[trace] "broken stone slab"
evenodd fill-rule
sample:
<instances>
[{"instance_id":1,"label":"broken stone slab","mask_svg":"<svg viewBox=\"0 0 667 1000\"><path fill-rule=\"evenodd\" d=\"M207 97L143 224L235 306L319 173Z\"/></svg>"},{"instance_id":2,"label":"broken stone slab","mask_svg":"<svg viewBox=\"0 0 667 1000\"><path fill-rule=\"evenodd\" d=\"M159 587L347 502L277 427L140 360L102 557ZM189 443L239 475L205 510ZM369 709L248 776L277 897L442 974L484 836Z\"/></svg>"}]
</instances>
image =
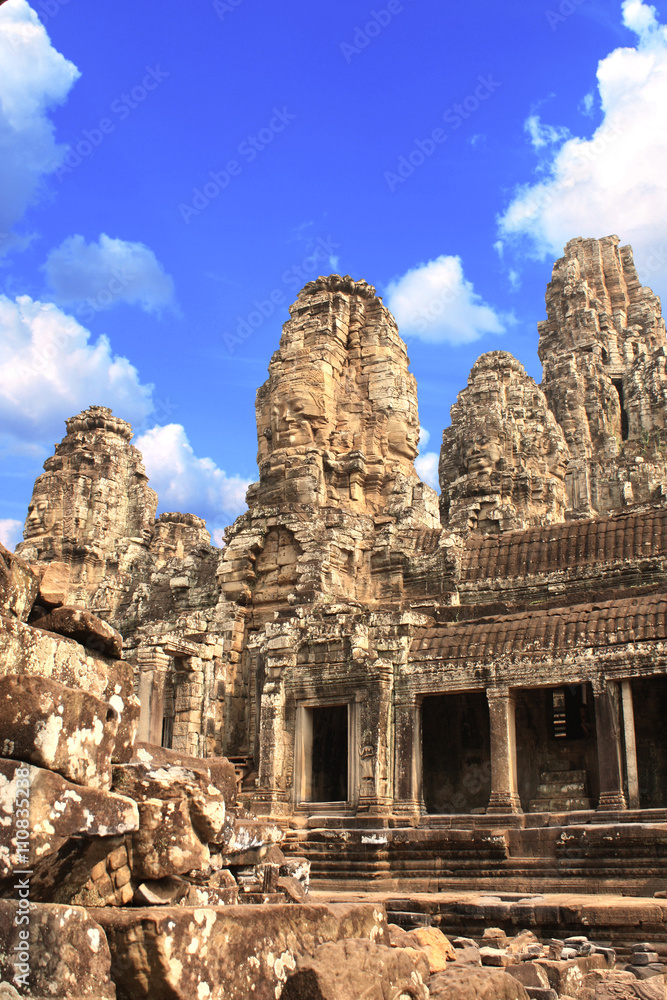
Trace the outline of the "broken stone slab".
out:
<instances>
[{"instance_id":1,"label":"broken stone slab","mask_svg":"<svg viewBox=\"0 0 667 1000\"><path fill-rule=\"evenodd\" d=\"M282 876L277 879L276 886L276 891L283 893L289 901L296 903L304 903L307 899L307 894L303 887L301 882L294 878L289 876Z\"/></svg>"},{"instance_id":2,"label":"broken stone slab","mask_svg":"<svg viewBox=\"0 0 667 1000\"><path fill-rule=\"evenodd\" d=\"M31 902L29 911L23 909L18 901L0 899L0 979L18 988L18 995L57 1000L116 1000L116 990L110 976L111 956L104 933L100 925L81 907ZM19 982L15 979L16 971L23 972L22 963L15 965L15 955L27 958L28 980ZM29 945L27 952L15 951L17 947L25 946L26 940ZM29 922L21 922L22 915L29 912Z\"/></svg>"},{"instance_id":3,"label":"broken stone slab","mask_svg":"<svg viewBox=\"0 0 667 1000\"><path fill-rule=\"evenodd\" d=\"M134 902L136 906L178 905L187 895L191 885L183 878L172 876L166 876L162 879L145 881L138 886L134 895Z\"/></svg>"},{"instance_id":4,"label":"broken stone slab","mask_svg":"<svg viewBox=\"0 0 667 1000\"><path fill-rule=\"evenodd\" d=\"M480 958L483 966L498 967L503 968L517 962L517 957L508 955L506 951L501 949L488 946L484 946L480 948Z\"/></svg>"},{"instance_id":5,"label":"broken stone slab","mask_svg":"<svg viewBox=\"0 0 667 1000\"><path fill-rule=\"evenodd\" d=\"M595 1000L665 1000L665 983L664 978L660 977L632 984L625 982L616 982L612 980L598 985L596 989Z\"/></svg>"},{"instance_id":6,"label":"broken stone slab","mask_svg":"<svg viewBox=\"0 0 667 1000\"><path fill-rule=\"evenodd\" d=\"M166 801L153 797L137 803L140 818L139 829L132 835L131 869L134 878L156 880L166 876L181 875L193 869L199 869L209 864L210 856L208 845L200 840L193 828L188 798L168 798Z\"/></svg>"},{"instance_id":7,"label":"broken stone slab","mask_svg":"<svg viewBox=\"0 0 667 1000\"><path fill-rule=\"evenodd\" d=\"M89 649L112 658L122 659L122 636L110 625L87 610L75 606L65 605L54 609L40 618L34 625L39 629L73 639Z\"/></svg>"},{"instance_id":8,"label":"broken stone slab","mask_svg":"<svg viewBox=\"0 0 667 1000\"><path fill-rule=\"evenodd\" d=\"M173 1000L248 1000L274 1000L296 967L297 955L313 954L319 944L351 938L362 938L382 944L386 943L386 918L383 908L369 904L298 905L283 903L264 907L257 906L116 908L91 909L90 916L101 924L107 936L112 958L112 975L120 994L130 996L135 1000L151 1000L158 996L168 996ZM147 968L151 970L149 981L146 975Z\"/></svg>"},{"instance_id":9,"label":"broken stone slab","mask_svg":"<svg viewBox=\"0 0 667 1000\"><path fill-rule=\"evenodd\" d=\"M297 956L295 971L288 978L281 996L282 1000L357 1000L383 1000L387 997L401 997L407 1000L426 1000L430 994L426 986L429 976L428 963L422 954L410 950L392 949L367 940L354 939L323 944L312 956Z\"/></svg>"},{"instance_id":10,"label":"broken stone slab","mask_svg":"<svg viewBox=\"0 0 667 1000\"><path fill-rule=\"evenodd\" d=\"M27 619L38 592L39 582L39 576L23 559L7 550L4 546L0 544L0 614L9 615L22 621Z\"/></svg>"},{"instance_id":11,"label":"broken stone slab","mask_svg":"<svg viewBox=\"0 0 667 1000\"><path fill-rule=\"evenodd\" d=\"M224 796L212 782L206 768L194 769L169 764L157 766L140 762L130 762L115 767L113 773L113 788L139 802L150 800L186 800L192 824L199 838L206 843L227 843L231 832L230 825L227 821L227 806ZM189 867L200 867L195 863Z\"/></svg>"},{"instance_id":12,"label":"broken stone slab","mask_svg":"<svg viewBox=\"0 0 667 1000\"><path fill-rule=\"evenodd\" d=\"M258 819L247 819L237 816L228 832L222 858L224 866L234 866L244 863L243 858L250 852L260 848L283 842L285 838L284 832L278 825Z\"/></svg>"},{"instance_id":13,"label":"broken stone slab","mask_svg":"<svg viewBox=\"0 0 667 1000\"><path fill-rule=\"evenodd\" d=\"M524 962L520 964L508 967L507 972L511 975L526 987L550 988L549 979L544 969L532 962Z\"/></svg>"},{"instance_id":14,"label":"broken stone slab","mask_svg":"<svg viewBox=\"0 0 667 1000\"><path fill-rule=\"evenodd\" d=\"M570 960L553 961L549 959L536 959L535 964L539 965L545 972L548 978L550 987L555 990L558 995L570 995L577 996L582 980L587 974L598 969L607 969L607 963L605 957L601 955L591 955Z\"/></svg>"},{"instance_id":15,"label":"broken stone slab","mask_svg":"<svg viewBox=\"0 0 667 1000\"><path fill-rule=\"evenodd\" d=\"M41 569L41 576L37 600L46 610L66 604L70 586L70 566L66 563L54 560Z\"/></svg>"},{"instance_id":16,"label":"broken stone slab","mask_svg":"<svg viewBox=\"0 0 667 1000\"><path fill-rule=\"evenodd\" d=\"M280 866L279 871L280 877L290 877L295 879L300 882L305 893L307 894L309 890L310 880L310 862L308 859L299 857L293 857L286 859Z\"/></svg>"},{"instance_id":17,"label":"broken stone slab","mask_svg":"<svg viewBox=\"0 0 667 1000\"><path fill-rule=\"evenodd\" d=\"M437 927L417 927L406 933L407 947L418 948L423 950L427 958L431 974L442 971L449 962L455 961L456 957L455 950L445 935Z\"/></svg>"},{"instance_id":18,"label":"broken stone slab","mask_svg":"<svg viewBox=\"0 0 667 1000\"><path fill-rule=\"evenodd\" d=\"M138 726L140 704L134 692L134 671L129 663L92 653L75 641L30 626L8 616L0 617L0 675L11 674L45 676L71 687L81 689L110 704L117 712L120 720L115 742L114 761L124 761L130 758Z\"/></svg>"},{"instance_id":19,"label":"broken stone slab","mask_svg":"<svg viewBox=\"0 0 667 1000\"><path fill-rule=\"evenodd\" d=\"M236 774L233 763L224 757L214 757L200 758L181 753L172 749L161 747L139 741L135 745L131 762L141 763L154 768L173 766L182 767L199 774L205 775L211 783L222 794L229 809L235 805L237 793Z\"/></svg>"},{"instance_id":20,"label":"broken stone slab","mask_svg":"<svg viewBox=\"0 0 667 1000\"><path fill-rule=\"evenodd\" d=\"M111 784L111 763L119 721L118 713L111 705L88 693L45 677L6 675L0 678L0 757L9 757L58 773L76 784L108 790Z\"/></svg>"},{"instance_id":21,"label":"broken stone slab","mask_svg":"<svg viewBox=\"0 0 667 1000\"><path fill-rule=\"evenodd\" d=\"M529 1000L528 994L524 986L504 971L471 967L452 966L430 979L429 986L431 1000Z\"/></svg>"},{"instance_id":22,"label":"broken stone slab","mask_svg":"<svg viewBox=\"0 0 667 1000\"><path fill-rule=\"evenodd\" d=\"M9 892L13 883L13 872L18 869L31 869L31 900L67 903L88 881L93 867L120 844L124 835L139 828L139 817L136 803L130 799L108 792L71 783L57 773L11 760L0 760L0 894ZM17 820L24 820L18 810L29 809L29 826L27 832L17 825Z\"/></svg>"}]
</instances>

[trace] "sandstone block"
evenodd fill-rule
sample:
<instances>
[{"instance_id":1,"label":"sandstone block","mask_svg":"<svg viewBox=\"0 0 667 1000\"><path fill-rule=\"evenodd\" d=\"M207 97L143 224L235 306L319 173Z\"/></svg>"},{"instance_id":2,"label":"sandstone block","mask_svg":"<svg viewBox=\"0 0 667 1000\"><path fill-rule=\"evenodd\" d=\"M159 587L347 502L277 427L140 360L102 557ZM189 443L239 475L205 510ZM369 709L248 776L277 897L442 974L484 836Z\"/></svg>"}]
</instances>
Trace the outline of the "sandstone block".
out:
<instances>
[{"instance_id":1,"label":"sandstone block","mask_svg":"<svg viewBox=\"0 0 667 1000\"><path fill-rule=\"evenodd\" d=\"M111 705L120 716L114 751L114 760L121 761L129 758L137 730L140 706L134 692L134 671L129 663L94 654L76 642L22 623L13 617L0 617L0 675L11 674L44 676L60 682L69 687L81 689Z\"/></svg>"},{"instance_id":2,"label":"sandstone block","mask_svg":"<svg viewBox=\"0 0 667 1000\"><path fill-rule=\"evenodd\" d=\"M313 954L319 943L359 938L384 944L386 929L385 911L369 904L300 905L277 904L264 907L242 905L204 908L166 907L119 909L107 908L90 910L90 915L105 929L112 957L112 974L120 992L137 1000L149 1000L162 995L184 1000L202 997L213 1000L274 1000L296 967L297 955ZM148 967L151 971L150 981L145 977Z\"/></svg>"},{"instance_id":3,"label":"sandstone block","mask_svg":"<svg viewBox=\"0 0 667 1000\"><path fill-rule=\"evenodd\" d=\"M431 978L429 985L431 1000L529 1000L529 996L524 986L506 972L492 970L453 966Z\"/></svg>"},{"instance_id":4,"label":"sandstone block","mask_svg":"<svg viewBox=\"0 0 667 1000\"><path fill-rule=\"evenodd\" d=\"M433 974L441 971L446 967L447 963L456 960L455 950L445 935L436 927L419 927L409 931L406 935L410 942L409 947L422 948L428 960L430 971Z\"/></svg>"},{"instance_id":5,"label":"sandstone block","mask_svg":"<svg viewBox=\"0 0 667 1000\"><path fill-rule=\"evenodd\" d=\"M137 878L154 880L173 875L179 875L194 869L203 868L208 862L210 856L208 846L200 840L192 826L188 800L184 798L171 798L165 801L152 797L138 803L140 821L139 828L132 836L132 873Z\"/></svg>"},{"instance_id":6,"label":"sandstone block","mask_svg":"<svg viewBox=\"0 0 667 1000\"><path fill-rule=\"evenodd\" d=\"M68 564L60 561L54 561L47 564L42 571L38 595L38 602L47 608L59 607L67 603L70 585L70 568Z\"/></svg>"},{"instance_id":7,"label":"sandstone block","mask_svg":"<svg viewBox=\"0 0 667 1000\"><path fill-rule=\"evenodd\" d=\"M70 783L59 774L9 760L0 760L0 893L11 887L13 869L29 867L35 872L31 880L31 898L38 901L68 902L89 879L94 865L119 845L121 836L138 828L139 818L136 804L130 799L104 791ZM29 840L25 839L16 821L23 818L17 810L26 808L26 792L29 787Z\"/></svg>"},{"instance_id":8,"label":"sandstone block","mask_svg":"<svg viewBox=\"0 0 667 1000\"><path fill-rule=\"evenodd\" d=\"M122 655L122 636L107 623L89 611L82 608L71 606L63 606L55 608L36 622L37 628L73 639L89 649L112 658L120 659Z\"/></svg>"},{"instance_id":9,"label":"sandstone block","mask_svg":"<svg viewBox=\"0 0 667 1000\"><path fill-rule=\"evenodd\" d=\"M74 783L107 790L111 783L111 763L119 721L118 712L108 704L90 694L44 677L5 675L0 678L0 756L28 762L38 767L57 772Z\"/></svg>"},{"instance_id":10,"label":"sandstone block","mask_svg":"<svg viewBox=\"0 0 667 1000\"><path fill-rule=\"evenodd\" d=\"M532 962L524 962L508 967L507 972L526 987L538 987L548 989L550 988L549 979L544 969Z\"/></svg>"},{"instance_id":11,"label":"sandstone block","mask_svg":"<svg viewBox=\"0 0 667 1000\"><path fill-rule=\"evenodd\" d=\"M4 546L0 545L0 615L10 615L22 621L27 619L37 594L39 583L39 578L36 572L22 559L17 555L10 553Z\"/></svg>"},{"instance_id":12,"label":"sandstone block","mask_svg":"<svg viewBox=\"0 0 667 1000\"><path fill-rule=\"evenodd\" d=\"M111 957L103 929L82 907L35 903L31 905L29 924L15 923L21 916L18 902L0 899L0 980L16 985L14 960L15 947L26 943L22 932L28 931L29 990L19 985L19 995L58 1000L116 1000L116 991L110 976Z\"/></svg>"},{"instance_id":13,"label":"sandstone block","mask_svg":"<svg viewBox=\"0 0 667 1000\"><path fill-rule=\"evenodd\" d=\"M385 1000L387 996L402 997L411 1000L424 1000L430 995L426 986L429 974L427 961L421 953L410 950L392 949L364 940L354 939L321 945L311 957L297 957L296 970L288 979L281 996L285 1000L357 1000L362 996L368 1000Z\"/></svg>"},{"instance_id":14,"label":"sandstone block","mask_svg":"<svg viewBox=\"0 0 667 1000\"><path fill-rule=\"evenodd\" d=\"M227 807L224 796L211 782L206 769L202 767L196 770L174 765L159 766L136 762L132 762L114 767L114 788L138 801L158 799L163 800L182 800L186 802L192 824L200 839L207 843L226 843L231 832L231 822L227 822Z\"/></svg>"}]
</instances>

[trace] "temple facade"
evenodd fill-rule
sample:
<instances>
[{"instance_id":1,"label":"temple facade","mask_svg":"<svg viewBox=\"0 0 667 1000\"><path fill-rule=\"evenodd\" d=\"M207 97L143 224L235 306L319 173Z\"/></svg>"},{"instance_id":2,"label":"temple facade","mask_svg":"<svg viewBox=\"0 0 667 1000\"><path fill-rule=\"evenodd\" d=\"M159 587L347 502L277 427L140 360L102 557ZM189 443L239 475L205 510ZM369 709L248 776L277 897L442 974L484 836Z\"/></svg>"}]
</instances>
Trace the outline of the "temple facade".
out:
<instances>
[{"instance_id":1,"label":"temple facade","mask_svg":"<svg viewBox=\"0 0 667 1000\"><path fill-rule=\"evenodd\" d=\"M554 827L598 818L667 820L667 522L666 339L659 299L638 280L630 250L613 237L570 241L547 289L547 320L539 324L539 354L545 376L540 387L508 352L492 351L476 361L442 438L439 497L415 472L419 427L416 384L395 321L370 284L335 275L309 282L297 297L256 402L259 480L247 490L248 510L227 529L223 549L213 547L203 521L191 514L167 513L155 519L156 503L126 422L97 406L67 421L67 434L36 483L19 555L61 583L62 603L88 606L122 633L142 707L140 738L198 756L226 755L234 762L244 800L254 811L303 830L331 823L391 829L488 829L490 823L527 833L542 816Z\"/></svg>"}]
</instances>

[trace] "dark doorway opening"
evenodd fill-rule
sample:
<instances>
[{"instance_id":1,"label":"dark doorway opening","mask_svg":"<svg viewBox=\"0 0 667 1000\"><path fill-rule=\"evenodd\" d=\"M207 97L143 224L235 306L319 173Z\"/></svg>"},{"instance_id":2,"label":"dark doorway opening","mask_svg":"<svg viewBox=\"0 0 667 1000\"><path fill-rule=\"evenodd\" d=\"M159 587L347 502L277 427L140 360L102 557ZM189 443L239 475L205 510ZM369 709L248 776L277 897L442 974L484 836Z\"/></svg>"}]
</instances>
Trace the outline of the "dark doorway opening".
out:
<instances>
[{"instance_id":1,"label":"dark doorway opening","mask_svg":"<svg viewBox=\"0 0 667 1000\"><path fill-rule=\"evenodd\" d=\"M163 715L161 739L161 746L170 749L173 747L173 739L175 708L174 675L171 669L165 677L165 681L163 707Z\"/></svg>"},{"instance_id":2,"label":"dark doorway opening","mask_svg":"<svg viewBox=\"0 0 667 1000\"><path fill-rule=\"evenodd\" d=\"M615 379L611 381L617 391L619 399L621 415L621 440L627 440L629 432L628 416L624 406L624 393L623 384L621 379Z\"/></svg>"},{"instance_id":3,"label":"dark doorway opening","mask_svg":"<svg viewBox=\"0 0 667 1000\"><path fill-rule=\"evenodd\" d=\"M632 680L639 788L641 808L667 808L667 728L664 723L667 716L667 677L657 676Z\"/></svg>"},{"instance_id":4,"label":"dark doorway opening","mask_svg":"<svg viewBox=\"0 0 667 1000\"><path fill-rule=\"evenodd\" d=\"M316 707L312 710L311 802L333 802L348 801L348 705L344 705Z\"/></svg>"},{"instance_id":5,"label":"dark doorway opening","mask_svg":"<svg viewBox=\"0 0 667 1000\"><path fill-rule=\"evenodd\" d=\"M490 760L490 731L488 705L485 693L480 692L425 697L422 706L423 792L427 812L438 814L467 814L485 811L489 801L491 773Z\"/></svg>"},{"instance_id":6,"label":"dark doorway opening","mask_svg":"<svg viewBox=\"0 0 667 1000\"><path fill-rule=\"evenodd\" d=\"M516 711L516 730L518 789L524 811L539 812L557 812L591 809L596 804L599 793L597 746L593 692L591 686L576 684L553 688L524 689L517 692Z\"/></svg>"}]
</instances>

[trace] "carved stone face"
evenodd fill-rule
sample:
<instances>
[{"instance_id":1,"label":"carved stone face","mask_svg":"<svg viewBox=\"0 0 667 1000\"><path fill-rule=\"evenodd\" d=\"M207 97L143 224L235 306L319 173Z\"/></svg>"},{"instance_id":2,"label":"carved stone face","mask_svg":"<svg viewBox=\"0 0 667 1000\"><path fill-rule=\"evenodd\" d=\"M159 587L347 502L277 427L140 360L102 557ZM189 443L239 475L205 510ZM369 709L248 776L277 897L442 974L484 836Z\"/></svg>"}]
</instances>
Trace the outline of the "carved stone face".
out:
<instances>
[{"instance_id":1,"label":"carved stone face","mask_svg":"<svg viewBox=\"0 0 667 1000\"><path fill-rule=\"evenodd\" d=\"M272 439L274 444L284 447L318 444L328 423L324 411L324 400L316 398L315 392L306 390L298 394L294 393L272 413Z\"/></svg>"},{"instance_id":2,"label":"carved stone face","mask_svg":"<svg viewBox=\"0 0 667 1000\"><path fill-rule=\"evenodd\" d=\"M406 427L403 417L390 417L387 426L387 433L389 448L393 453L406 458L411 462L414 460L418 453L418 437L419 433L418 428Z\"/></svg>"},{"instance_id":3,"label":"carved stone face","mask_svg":"<svg viewBox=\"0 0 667 1000\"><path fill-rule=\"evenodd\" d=\"M57 512L52 506L48 498L44 497L37 500L32 500L29 505L26 523L27 538L33 537L47 533L53 528L58 518Z\"/></svg>"},{"instance_id":4,"label":"carved stone face","mask_svg":"<svg viewBox=\"0 0 667 1000\"><path fill-rule=\"evenodd\" d=\"M490 422L476 428L471 438L464 443L463 457L467 473L471 475L478 475L487 474L499 469L503 454L500 431Z\"/></svg>"}]
</instances>

